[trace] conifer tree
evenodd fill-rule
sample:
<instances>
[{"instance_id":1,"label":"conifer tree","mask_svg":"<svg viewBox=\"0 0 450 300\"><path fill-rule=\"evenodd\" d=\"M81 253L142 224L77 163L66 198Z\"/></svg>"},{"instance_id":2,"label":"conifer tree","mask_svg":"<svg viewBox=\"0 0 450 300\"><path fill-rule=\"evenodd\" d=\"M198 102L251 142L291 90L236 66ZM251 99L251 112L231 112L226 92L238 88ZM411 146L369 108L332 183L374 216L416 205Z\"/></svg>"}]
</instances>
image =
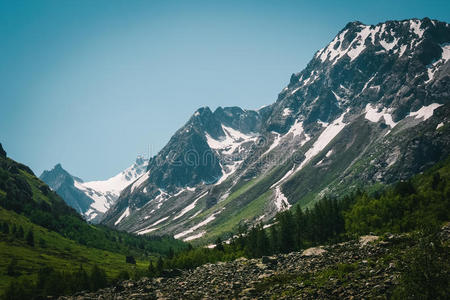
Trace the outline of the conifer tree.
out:
<instances>
[{"instance_id":1,"label":"conifer tree","mask_svg":"<svg viewBox=\"0 0 450 300\"><path fill-rule=\"evenodd\" d=\"M215 249L219 251L224 251L224 247L222 241L223 240L219 237L218 237L215 242Z\"/></svg>"},{"instance_id":2,"label":"conifer tree","mask_svg":"<svg viewBox=\"0 0 450 300\"><path fill-rule=\"evenodd\" d=\"M105 271L97 266L98 265L94 265L91 271L90 277L91 289L91 290L95 291L106 286L107 284L107 280Z\"/></svg>"},{"instance_id":3,"label":"conifer tree","mask_svg":"<svg viewBox=\"0 0 450 300\"><path fill-rule=\"evenodd\" d=\"M29 228L31 229L27 232L26 237L26 241L29 246L34 247L34 234L32 228Z\"/></svg>"},{"instance_id":4,"label":"conifer tree","mask_svg":"<svg viewBox=\"0 0 450 300\"><path fill-rule=\"evenodd\" d=\"M155 275L155 271L156 271L152 261L149 262L148 271L150 277L151 277Z\"/></svg>"},{"instance_id":5,"label":"conifer tree","mask_svg":"<svg viewBox=\"0 0 450 300\"><path fill-rule=\"evenodd\" d=\"M157 265L156 267L158 274L161 274L162 270L163 272L164 265L163 260L161 256L159 256L157 261Z\"/></svg>"}]
</instances>

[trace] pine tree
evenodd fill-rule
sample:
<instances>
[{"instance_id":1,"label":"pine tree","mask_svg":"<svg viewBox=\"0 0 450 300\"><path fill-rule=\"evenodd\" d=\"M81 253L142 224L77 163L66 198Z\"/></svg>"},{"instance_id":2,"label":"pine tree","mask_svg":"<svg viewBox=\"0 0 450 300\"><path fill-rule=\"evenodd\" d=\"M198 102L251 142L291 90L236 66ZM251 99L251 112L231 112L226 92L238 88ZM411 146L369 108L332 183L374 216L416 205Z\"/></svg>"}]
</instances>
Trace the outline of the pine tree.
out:
<instances>
[{"instance_id":1,"label":"pine tree","mask_svg":"<svg viewBox=\"0 0 450 300\"><path fill-rule=\"evenodd\" d=\"M17 269L17 259L14 257L13 257L10 262L8 266L7 267L7 272L6 272L8 276L16 276L18 274Z\"/></svg>"},{"instance_id":2,"label":"pine tree","mask_svg":"<svg viewBox=\"0 0 450 300\"><path fill-rule=\"evenodd\" d=\"M215 249L219 251L224 251L224 247L222 241L223 240L219 237L218 237L215 242Z\"/></svg>"},{"instance_id":3,"label":"pine tree","mask_svg":"<svg viewBox=\"0 0 450 300\"><path fill-rule=\"evenodd\" d=\"M15 224L13 224L11 229L11 233L15 236L17 231L17 228Z\"/></svg>"},{"instance_id":4,"label":"pine tree","mask_svg":"<svg viewBox=\"0 0 450 300\"><path fill-rule=\"evenodd\" d=\"M279 220L280 230L280 251L284 253L291 252L294 248L294 224L292 215L289 210L279 215L278 220Z\"/></svg>"},{"instance_id":5,"label":"pine tree","mask_svg":"<svg viewBox=\"0 0 450 300\"><path fill-rule=\"evenodd\" d=\"M172 247L169 247L168 256L169 259L172 259L174 256L174 251Z\"/></svg>"},{"instance_id":6,"label":"pine tree","mask_svg":"<svg viewBox=\"0 0 450 300\"><path fill-rule=\"evenodd\" d=\"M298 250L303 248L304 246L306 221L302 210L299 205L298 207L297 205L295 212L294 219L295 217L295 243L296 247Z\"/></svg>"},{"instance_id":7,"label":"pine tree","mask_svg":"<svg viewBox=\"0 0 450 300\"><path fill-rule=\"evenodd\" d=\"M23 238L24 236L24 231L22 226L19 226L17 230L15 235L16 235L17 238Z\"/></svg>"},{"instance_id":8,"label":"pine tree","mask_svg":"<svg viewBox=\"0 0 450 300\"><path fill-rule=\"evenodd\" d=\"M152 277L155 275L156 271L152 261L149 262L148 270L149 276Z\"/></svg>"},{"instance_id":9,"label":"pine tree","mask_svg":"<svg viewBox=\"0 0 450 300\"><path fill-rule=\"evenodd\" d=\"M164 265L163 260L161 256L158 257L156 268L158 273L158 274L162 274L161 273L163 270L164 269Z\"/></svg>"},{"instance_id":10,"label":"pine tree","mask_svg":"<svg viewBox=\"0 0 450 300\"><path fill-rule=\"evenodd\" d=\"M106 286L107 284L107 280L105 271L97 266L98 265L94 265L91 271L90 278L91 286L91 290L95 291Z\"/></svg>"},{"instance_id":11,"label":"pine tree","mask_svg":"<svg viewBox=\"0 0 450 300\"><path fill-rule=\"evenodd\" d=\"M32 228L29 228L31 229L27 232L26 237L26 241L29 246L34 247L34 234Z\"/></svg>"},{"instance_id":12,"label":"pine tree","mask_svg":"<svg viewBox=\"0 0 450 300\"><path fill-rule=\"evenodd\" d=\"M76 290L88 290L90 287L90 282L89 277L87 273L84 269L82 265L80 264L78 269L77 269L73 275L74 277L74 287L71 289Z\"/></svg>"},{"instance_id":13,"label":"pine tree","mask_svg":"<svg viewBox=\"0 0 450 300\"><path fill-rule=\"evenodd\" d=\"M257 257L261 257L261 256L270 254L270 243L265 231L262 225L259 225L257 229L256 242L256 253L255 253Z\"/></svg>"},{"instance_id":14,"label":"pine tree","mask_svg":"<svg viewBox=\"0 0 450 300\"><path fill-rule=\"evenodd\" d=\"M5 221L2 225L2 232L7 235L8 235L10 231L9 224L6 222Z\"/></svg>"},{"instance_id":15,"label":"pine tree","mask_svg":"<svg viewBox=\"0 0 450 300\"><path fill-rule=\"evenodd\" d=\"M273 253L278 253L278 252L280 248L279 235L278 230L276 225L272 225L270 229L270 239L271 249Z\"/></svg>"}]
</instances>

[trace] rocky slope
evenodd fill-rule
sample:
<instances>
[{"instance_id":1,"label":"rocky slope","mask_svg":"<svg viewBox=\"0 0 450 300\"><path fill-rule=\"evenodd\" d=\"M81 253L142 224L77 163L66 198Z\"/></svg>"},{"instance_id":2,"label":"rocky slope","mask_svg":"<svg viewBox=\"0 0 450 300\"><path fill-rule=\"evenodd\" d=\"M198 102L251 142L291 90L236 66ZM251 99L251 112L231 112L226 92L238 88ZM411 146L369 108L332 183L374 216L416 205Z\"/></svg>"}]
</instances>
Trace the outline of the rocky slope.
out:
<instances>
[{"instance_id":1,"label":"rocky slope","mask_svg":"<svg viewBox=\"0 0 450 300\"><path fill-rule=\"evenodd\" d=\"M339 244L308 249L302 252L296 252L257 259L249 259L241 258L231 262L204 265L193 270L182 271L175 277L150 279L146 278L139 281L124 281L113 287L90 293L80 293L72 297L63 297L59 299L231 299L343 299L385 299L390 297L399 281L399 276L403 268L402 255L410 250L418 241L409 235L396 235L388 234L382 238L375 236L364 236L359 239ZM448 225L441 236L444 241L448 241L450 232Z\"/></svg>"},{"instance_id":2,"label":"rocky slope","mask_svg":"<svg viewBox=\"0 0 450 300\"><path fill-rule=\"evenodd\" d=\"M448 120L450 105L450 24L426 18L400 21L390 21L376 25L365 25L359 22L350 23L324 48L318 51L304 70L291 76L289 84L280 93L276 102L257 111L246 110L235 107L218 109L213 112L208 108L199 109L158 154L151 159L146 174L124 190L117 202L105 215L104 224L140 234L174 234L177 239L205 243L219 237L228 238L241 225L270 220L278 211L287 209L297 202L305 208L322 196L328 194L338 195L368 184L385 183L408 178L450 154L450 138Z\"/></svg>"},{"instance_id":3,"label":"rocky slope","mask_svg":"<svg viewBox=\"0 0 450 300\"><path fill-rule=\"evenodd\" d=\"M44 171L39 178L46 183L64 199L67 204L75 209L89 221L95 223L99 222L106 211L115 203L123 189L144 174L148 164L148 160L139 156L133 165L115 176L103 181L97 181L85 182L81 179L70 174L62 168L61 164L57 164L51 171Z\"/></svg>"}]
</instances>

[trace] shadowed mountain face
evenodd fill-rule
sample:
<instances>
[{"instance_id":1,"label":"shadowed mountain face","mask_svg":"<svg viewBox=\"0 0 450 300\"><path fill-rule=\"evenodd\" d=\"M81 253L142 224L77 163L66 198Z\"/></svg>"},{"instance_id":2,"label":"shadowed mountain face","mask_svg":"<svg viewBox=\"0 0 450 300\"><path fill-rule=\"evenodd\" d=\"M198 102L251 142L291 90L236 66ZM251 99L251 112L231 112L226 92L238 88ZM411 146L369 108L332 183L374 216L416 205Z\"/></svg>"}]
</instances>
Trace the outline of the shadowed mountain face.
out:
<instances>
[{"instance_id":1,"label":"shadowed mountain face","mask_svg":"<svg viewBox=\"0 0 450 300\"><path fill-rule=\"evenodd\" d=\"M218 236L227 237L240 225L247 225L269 220L279 211L299 202L305 208L326 194L339 195L371 183L388 183L406 178L421 171L449 154L450 144L448 120L450 105L450 24L425 18L400 21L390 21L376 25L367 25L357 22L350 23L324 48L317 52L304 70L291 76L289 83L280 93L276 102L257 111L246 110L237 107L219 108L213 112L207 107L198 109L185 125L177 131L164 148L149 161L147 172L123 190L117 202L105 215L104 224L140 234L155 233L169 233L188 241L208 242Z\"/></svg>"},{"instance_id":2,"label":"shadowed mountain face","mask_svg":"<svg viewBox=\"0 0 450 300\"><path fill-rule=\"evenodd\" d=\"M74 186L75 178L62 168L61 164L57 164L51 171L44 171L40 177L41 180L48 184L51 188L53 190L64 199L67 204L72 207L78 212L82 214L88 210L90 206L94 201L83 193Z\"/></svg>"}]
</instances>

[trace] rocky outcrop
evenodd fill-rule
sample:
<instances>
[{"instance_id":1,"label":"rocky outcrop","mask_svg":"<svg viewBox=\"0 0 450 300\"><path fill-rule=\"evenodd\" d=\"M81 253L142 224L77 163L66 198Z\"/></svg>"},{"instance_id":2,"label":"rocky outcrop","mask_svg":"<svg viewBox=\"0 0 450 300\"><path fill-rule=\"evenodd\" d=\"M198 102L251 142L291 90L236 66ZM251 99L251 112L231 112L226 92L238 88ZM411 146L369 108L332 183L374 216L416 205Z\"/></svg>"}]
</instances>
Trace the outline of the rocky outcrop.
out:
<instances>
[{"instance_id":1,"label":"rocky outcrop","mask_svg":"<svg viewBox=\"0 0 450 300\"><path fill-rule=\"evenodd\" d=\"M360 239L333 245L317 247L298 252L254 259L240 258L230 262L222 262L204 265L192 270L182 271L180 275L170 278L144 278L138 281L124 281L113 287L100 290L94 293L80 293L71 297L61 297L60 299L213 299L335 299L372 299L389 297L398 283L402 265L398 258L413 245L418 242L407 234L399 235L386 234L383 238L374 235L361 237ZM445 227L442 235L447 241L450 234L449 228Z\"/></svg>"}]
</instances>

